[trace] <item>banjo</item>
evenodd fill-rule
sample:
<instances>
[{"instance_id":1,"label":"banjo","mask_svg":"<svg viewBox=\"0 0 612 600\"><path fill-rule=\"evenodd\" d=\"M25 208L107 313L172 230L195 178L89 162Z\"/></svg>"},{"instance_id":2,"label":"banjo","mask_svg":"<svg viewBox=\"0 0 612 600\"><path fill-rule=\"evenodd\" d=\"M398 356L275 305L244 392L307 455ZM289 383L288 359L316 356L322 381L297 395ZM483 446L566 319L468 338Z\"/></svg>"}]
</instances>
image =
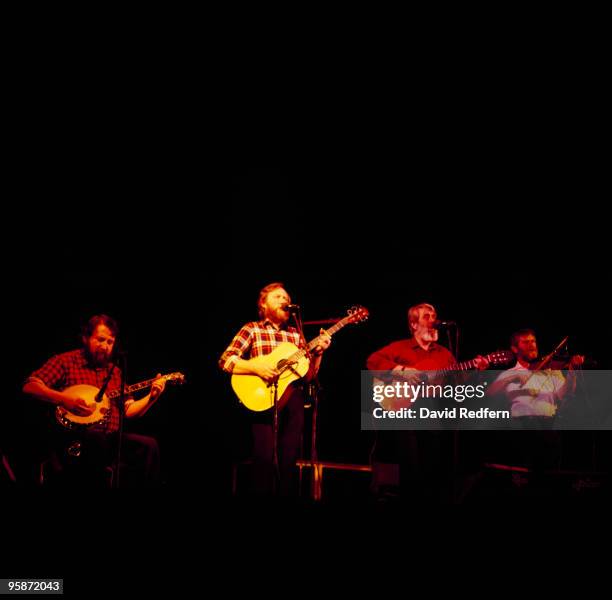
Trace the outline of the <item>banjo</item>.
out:
<instances>
[{"instance_id":1,"label":"banjo","mask_svg":"<svg viewBox=\"0 0 612 600\"><path fill-rule=\"evenodd\" d=\"M81 428L86 428L105 423L110 418L112 401L120 396L121 390L115 390L105 393L99 398L100 389L92 385L80 384L67 387L62 391L68 391L78 396L94 407L93 413L86 415L77 415L60 406L56 407L55 413L56 419L62 426L68 429ZM181 385L185 382L185 376L179 372L174 372L161 377L147 380L125 387L124 393L127 395L140 390L150 388L156 379L164 379L167 383Z\"/></svg>"}]
</instances>

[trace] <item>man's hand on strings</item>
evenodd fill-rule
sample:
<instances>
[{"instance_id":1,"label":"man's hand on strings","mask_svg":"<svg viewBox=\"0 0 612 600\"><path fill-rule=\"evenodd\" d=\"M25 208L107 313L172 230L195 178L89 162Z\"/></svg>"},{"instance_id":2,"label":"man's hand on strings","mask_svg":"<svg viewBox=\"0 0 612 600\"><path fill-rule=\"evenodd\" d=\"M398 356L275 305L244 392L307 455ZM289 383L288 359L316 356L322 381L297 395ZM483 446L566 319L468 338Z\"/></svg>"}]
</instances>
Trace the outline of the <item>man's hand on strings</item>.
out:
<instances>
[{"instance_id":1,"label":"man's hand on strings","mask_svg":"<svg viewBox=\"0 0 612 600\"><path fill-rule=\"evenodd\" d=\"M270 383L277 379L280 374L277 370L271 367L264 364L252 363L252 368L255 374L262 378L262 379L268 383Z\"/></svg>"},{"instance_id":2,"label":"man's hand on strings","mask_svg":"<svg viewBox=\"0 0 612 600\"><path fill-rule=\"evenodd\" d=\"M166 382L165 378L162 377L161 373L158 373L155 380L152 385L150 397L151 401L157 399L165 389Z\"/></svg>"},{"instance_id":3,"label":"man's hand on strings","mask_svg":"<svg viewBox=\"0 0 612 600\"><path fill-rule=\"evenodd\" d=\"M324 329L321 329L317 345L314 350L314 355L321 355L324 351L328 349L331 343L331 338Z\"/></svg>"},{"instance_id":4,"label":"man's hand on strings","mask_svg":"<svg viewBox=\"0 0 612 600\"><path fill-rule=\"evenodd\" d=\"M473 361L475 365L478 370L485 370L487 369L489 365L489 361L484 357L480 355L478 355Z\"/></svg>"},{"instance_id":5,"label":"man's hand on strings","mask_svg":"<svg viewBox=\"0 0 612 600\"><path fill-rule=\"evenodd\" d=\"M569 369L572 370L580 367L583 365L585 361L585 357L582 355L576 355L571 357L569 364Z\"/></svg>"},{"instance_id":6,"label":"man's hand on strings","mask_svg":"<svg viewBox=\"0 0 612 600\"><path fill-rule=\"evenodd\" d=\"M95 406L93 403L89 403L84 399L77 395L75 395L69 392L64 392L64 399L62 404L65 409L74 414L80 416L86 416L90 415L94 412Z\"/></svg>"}]
</instances>

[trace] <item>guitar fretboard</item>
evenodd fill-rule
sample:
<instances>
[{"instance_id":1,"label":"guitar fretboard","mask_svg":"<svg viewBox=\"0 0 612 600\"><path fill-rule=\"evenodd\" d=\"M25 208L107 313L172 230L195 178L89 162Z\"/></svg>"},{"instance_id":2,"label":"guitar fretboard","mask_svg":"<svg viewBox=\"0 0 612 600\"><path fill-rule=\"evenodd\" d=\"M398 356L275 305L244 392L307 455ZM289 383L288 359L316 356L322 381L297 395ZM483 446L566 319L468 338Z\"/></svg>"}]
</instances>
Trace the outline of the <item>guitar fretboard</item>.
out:
<instances>
[{"instance_id":1,"label":"guitar fretboard","mask_svg":"<svg viewBox=\"0 0 612 600\"><path fill-rule=\"evenodd\" d=\"M127 395L137 391L145 389L151 387L153 383L157 378L151 378L153 379L146 380L139 383L128 386L125 387L125 394ZM110 398L117 398L121 394L120 390L113 390L106 395ZM160 378L168 381L172 380L170 376L163 376Z\"/></svg>"},{"instance_id":2,"label":"guitar fretboard","mask_svg":"<svg viewBox=\"0 0 612 600\"><path fill-rule=\"evenodd\" d=\"M477 368L476 364L475 359L471 359L471 360L455 363L448 367L443 369L435 370L439 373L444 374L449 373L455 371L465 371L475 369ZM487 354L484 358L490 362L490 363L494 363L494 354Z\"/></svg>"},{"instance_id":3,"label":"guitar fretboard","mask_svg":"<svg viewBox=\"0 0 612 600\"><path fill-rule=\"evenodd\" d=\"M317 346L319 342L319 336L318 336L306 345L307 347L299 350L292 355L287 359L287 362L291 363L299 361L303 357ZM348 324L351 320L351 317L345 317L328 329L325 330L328 335L331 336Z\"/></svg>"},{"instance_id":4,"label":"guitar fretboard","mask_svg":"<svg viewBox=\"0 0 612 600\"><path fill-rule=\"evenodd\" d=\"M471 370L476 368L475 359L461 362L459 363L455 363L449 367L442 369L437 370L438 373L446 374L455 371L462 371Z\"/></svg>"}]
</instances>

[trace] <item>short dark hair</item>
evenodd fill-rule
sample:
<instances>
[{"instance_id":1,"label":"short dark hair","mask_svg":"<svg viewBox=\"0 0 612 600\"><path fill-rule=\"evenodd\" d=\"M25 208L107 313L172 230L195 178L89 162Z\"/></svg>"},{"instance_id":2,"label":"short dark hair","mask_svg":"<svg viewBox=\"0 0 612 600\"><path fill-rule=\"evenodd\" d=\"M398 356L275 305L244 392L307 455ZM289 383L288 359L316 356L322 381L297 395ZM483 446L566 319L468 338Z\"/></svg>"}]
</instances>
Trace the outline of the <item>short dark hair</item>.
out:
<instances>
[{"instance_id":1,"label":"short dark hair","mask_svg":"<svg viewBox=\"0 0 612 600\"><path fill-rule=\"evenodd\" d=\"M510 338L510 346L516 346L518 342L519 337L527 336L528 335L532 335L536 338L536 334L534 330L530 328L524 328L519 330L518 330L513 333Z\"/></svg>"},{"instance_id":2,"label":"short dark hair","mask_svg":"<svg viewBox=\"0 0 612 600\"><path fill-rule=\"evenodd\" d=\"M91 317L82 327L82 335L87 338L91 337L99 324L105 325L110 330L114 337L117 337L119 333L119 327L117 322L110 316L103 314L99 314Z\"/></svg>"}]
</instances>

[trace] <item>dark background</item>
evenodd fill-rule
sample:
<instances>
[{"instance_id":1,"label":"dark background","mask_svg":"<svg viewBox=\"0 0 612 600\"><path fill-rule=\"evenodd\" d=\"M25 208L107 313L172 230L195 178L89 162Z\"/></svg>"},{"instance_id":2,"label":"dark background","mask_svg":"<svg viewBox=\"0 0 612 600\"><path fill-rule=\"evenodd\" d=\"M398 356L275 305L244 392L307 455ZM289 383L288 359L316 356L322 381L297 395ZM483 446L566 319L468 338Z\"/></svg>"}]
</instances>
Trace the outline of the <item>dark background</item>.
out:
<instances>
[{"instance_id":1,"label":"dark background","mask_svg":"<svg viewBox=\"0 0 612 600\"><path fill-rule=\"evenodd\" d=\"M75 346L80 320L102 309L121 319L133 379L180 367L189 377L189 388L170 390L137 427L160 436L168 484L163 495L61 495L12 489L1 503L6 575L66 576L68 592L149 586L200 587L219 562L227 586L239 580L271 587L270 557L288 557L288 572L319 584L322 567L341 573L343 588L354 579L354 566L375 556L389 559L398 540L409 543L409 557L448 555L449 542L473 540L475 524L485 523L487 548L505 548L515 539L527 553L526 534L537 531L540 556L543 538L568 548L569 511L554 515L554 502L534 514L534 527L510 525L509 511L495 504L473 517L464 532L445 527L444 511L389 517L377 511L371 524L345 504L320 526L303 511L281 513L209 508L206 499L227 489L226 471L242 429L227 384L214 363L238 326L255 314L256 291L271 280L282 279L309 319L338 313L358 301L372 310L371 322L338 333L321 373L327 392L321 408L321 455L326 458L366 456L369 442L335 407L353 405L342 372L352 375L370 351L405 331L405 306L426 299L436 304L442 318L456 319L463 327L461 357L501 346L515 326L536 326L543 350L568 333L573 347L610 364L608 319L609 221L598 204L609 199L608 96L599 62L602 37L572 12L573 27L557 26L561 13L503 35L503 20L490 19L478 30L502 44L487 44L452 18L449 29L462 40L447 47L439 18L411 27L430 35L410 37L409 56L397 52L400 36L387 35L383 45L372 44L364 28L339 25L366 45L334 39L339 59L324 49L322 60L307 58L308 68L283 69L276 52L265 57L240 50L230 64L227 37L202 58L200 37L176 28L146 27L140 15L128 35L92 36L92 29L65 18L72 38L43 20L40 39L31 14L8 45L1 232L4 390L0 420L0 441L11 450L27 448L28 414L22 413L21 379L50 354ZM580 512L580 549L593 546L584 519L591 511ZM360 554L347 570L336 567L349 546ZM295 549L314 541L303 562L295 562ZM207 569L202 557L209 548L218 559ZM287 536L269 535L274 521L285 531ZM289 167L251 168L242 165L285 164ZM133 31L151 35L150 41L134 40ZM154 281L159 284L152 298L143 299ZM421 522L427 533L417 538L413 529ZM472 584L473 562L464 572ZM552 523L555 536L541 534ZM181 32L178 45L169 30ZM440 536L431 528L441 520ZM115 293L117 280L127 287Z\"/></svg>"},{"instance_id":2,"label":"dark background","mask_svg":"<svg viewBox=\"0 0 612 600\"><path fill-rule=\"evenodd\" d=\"M283 281L307 320L340 316L355 303L370 309L370 321L339 331L323 361L318 454L324 460L368 463L373 436L359 430L359 372L371 351L406 334L406 308L419 301L433 302L441 318L461 324L460 359L508 347L508 335L518 327L535 327L543 352L569 334L572 352L583 352L609 369L608 222L597 202L602 181L592 174L598 159L575 152L542 159L537 149L528 161L515 161L515 153L488 155L487 148L466 155L459 147L452 152L370 160L296 162L299 166L266 168L194 163L190 156L151 153L131 163L129 149L117 159L95 162L88 156L60 167L57 159L33 173L18 169L15 179L37 183L15 188L11 209L3 224L4 292L3 362L5 369L0 438L23 486L8 492L3 510L12 541L7 547L15 562L10 574L66 577L74 588L91 589L91 557L106 556L107 576L97 584L110 591L122 571L134 585L151 584L151 565L164 574L179 556L178 573L197 573L201 568L200 554L187 548L211 548L232 565L245 554L257 563L263 539L275 549L313 546L312 561L319 562L327 541L336 535L359 544L367 482L327 478L327 507L249 506L229 500L231 463L248 455L250 432L217 360L241 324L255 317L258 290L271 281ZM38 431L31 426L33 409L20 393L23 378L52 354L76 347L81 322L96 312L107 312L120 320L131 382L177 369L185 373L188 383L182 388L170 388L144 419L130 422L130 429L159 437L166 485L161 493L53 493L30 488L32 453ZM130 565L136 560L143 565L142 577L121 566L114 576L112 562ZM370 532L391 526L373 522L382 515L374 510Z\"/></svg>"},{"instance_id":3,"label":"dark background","mask_svg":"<svg viewBox=\"0 0 612 600\"><path fill-rule=\"evenodd\" d=\"M155 170L156 163L127 178L120 195L113 192L124 180L101 178L98 193L84 194L77 186L63 192L81 208L64 208L61 190L51 184L48 202L29 212L27 199L20 218L6 224L20 233L13 245L7 245L5 291L7 332L4 347L10 367L3 409L3 445L11 450L17 464L27 456L30 408L19 392L22 379L51 355L78 346L80 324L93 313L111 313L122 325L122 341L129 355L129 381L136 381L172 371L184 371L188 382L183 388L169 388L161 401L141 420L129 422L129 429L154 435L160 439L167 489L187 488L222 497L229 494L231 463L249 455L249 430L226 377L217 367L217 360L241 324L256 317L257 290L272 281L281 281L303 310L304 321L344 316L351 305L362 304L371 311L370 321L339 331L323 362L318 446L320 459L367 464L372 441L371 434L359 430L359 371L372 351L407 334L406 307L425 300L435 305L441 318L456 320L461 326L459 360L507 347L509 335L519 327L534 327L543 353L569 334L571 352L587 354L602 368L608 367L606 222L583 169L563 170L563 163L518 171L519 165L481 160L478 179L465 160L449 162L440 157L436 168L380 163L292 168L201 168L194 188L178 168ZM317 327L306 327L307 338L317 335ZM102 174L84 171L82 179ZM148 182L137 191L137 180Z\"/></svg>"}]
</instances>

